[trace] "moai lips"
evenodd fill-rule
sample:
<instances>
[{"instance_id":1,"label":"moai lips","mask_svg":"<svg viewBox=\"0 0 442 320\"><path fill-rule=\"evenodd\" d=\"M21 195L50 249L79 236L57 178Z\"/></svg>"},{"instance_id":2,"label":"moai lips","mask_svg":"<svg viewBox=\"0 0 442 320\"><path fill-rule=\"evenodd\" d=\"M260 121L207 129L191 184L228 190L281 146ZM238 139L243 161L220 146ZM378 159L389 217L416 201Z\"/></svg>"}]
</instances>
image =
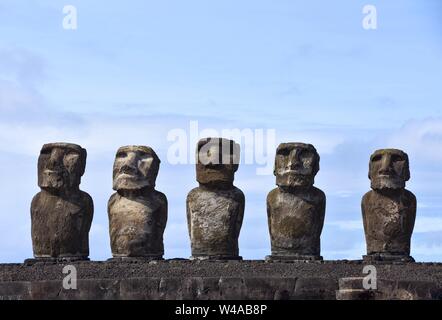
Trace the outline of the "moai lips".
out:
<instances>
[{"instance_id":1,"label":"moai lips","mask_svg":"<svg viewBox=\"0 0 442 320\"><path fill-rule=\"evenodd\" d=\"M239 160L239 145L231 140L216 138L207 138L199 141L197 147L196 176L200 186L190 191L187 198L187 219L193 259L214 259L235 260L242 259L239 255L238 240L243 219L245 202L244 193L233 185L234 175L238 168Z\"/></svg>"},{"instance_id":2,"label":"moai lips","mask_svg":"<svg viewBox=\"0 0 442 320\"><path fill-rule=\"evenodd\" d=\"M80 182L85 170L86 160L86 150L75 144L65 143L49 143L42 147L38 161L38 184L42 191L34 196L31 206L32 236L34 256L36 260L55 260L59 259L70 260L87 260L89 253L89 245L88 238L93 216L93 202L90 196L79 189Z\"/></svg>"},{"instance_id":3,"label":"moai lips","mask_svg":"<svg viewBox=\"0 0 442 320\"><path fill-rule=\"evenodd\" d=\"M163 235L167 220L167 199L164 194L154 189L160 165L160 160L152 148L143 146L124 146L117 151L113 171L113 187L117 192L112 195L108 203L108 211L112 254L115 260L146 259L162 259L164 252Z\"/></svg>"},{"instance_id":4,"label":"moai lips","mask_svg":"<svg viewBox=\"0 0 442 320\"><path fill-rule=\"evenodd\" d=\"M409 160L408 155L401 150L393 149L383 149L375 152L370 158L369 175L371 182L372 191L368 192L362 199L362 211L367 248L367 254L364 259L369 260L392 261L414 261L410 254L410 243L415 221L417 200L413 193L405 189L406 181L410 180Z\"/></svg>"},{"instance_id":5,"label":"moai lips","mask_svg":"<svg viewBox=\"0 0 442 320\"><path fill-rule=\"evenodd\" d=\"M311 144L297 143L282 143L277 148L274 173L278 187L269 193L267 199L267 210L272 254L266 258L272 260L321 260L320 251L320 237L325 217L326 197L322 191L313 186L315 176L319 170L319 164L320 158L315 148Z\"/></svg>"}]
</instances>

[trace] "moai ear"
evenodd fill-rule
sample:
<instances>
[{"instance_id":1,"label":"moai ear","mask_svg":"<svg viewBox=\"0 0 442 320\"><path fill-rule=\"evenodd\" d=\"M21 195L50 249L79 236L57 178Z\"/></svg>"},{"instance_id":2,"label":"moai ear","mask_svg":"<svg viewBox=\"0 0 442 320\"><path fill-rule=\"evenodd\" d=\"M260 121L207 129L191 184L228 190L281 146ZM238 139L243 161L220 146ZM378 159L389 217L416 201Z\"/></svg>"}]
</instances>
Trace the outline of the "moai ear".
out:
<instances>
[{"instance_id":1,"label":"moai ear","mask_svg":"<svg viewBox=\"0 0 442 320\"><path fill-rule=\"evenodd\" d=\"M370 181L372 176L371 172L372 168L371 170L371 161L370 159L368 174L368 178Z\"/></svg>"},{"instance_id":2,"label":"moai ear","mask_svg":"<svg viewBox=\"0 0 442 320\"><path fill-rule=\"evenodd\" d=\"M155 186L155 182L157 178L159 171L161 161L153 149L151 149L152 154L153 158L153 161L152 166L154 171L153 172L152 177L153 183Z\"/></svg>"},{"instance_id":3,"label":"moai ear","mask_svg":"<svg viewBox=\"0 0 442 320\"><path fill-rule=\"evenodd\" d=\"M372 178L372 166L373 158L375 154L372 154L370 157L369 163L368 178L370 181Z\"/></svg>"},{"instance_id":4,"label":"moai ear","mask_svg":"<svg viewBox=\"0 0 442 320\"><path fill-rule=\"evenodd\" d=\"M236 172L238 170L240 161L240 145L232 140L231 143L232 151L231 149L233 161L234 167L234 172Z\"/></svg>"},{"instance_id":5,"label":"moai ear","mask_svg":"<svg viewBox=\"0 0 442 320\"><path fill-rule=\"evenodd\" d=\"M315 150L315 162L313 170L315 176L320 170L320 157L319 153Z\"/></svg>"},{"instance_id":6,"label":"moai ear","mask_svg":"<svg viewBox=\"0 0 442 320\"><path fill-rule=\"evenodd\" d=\"M85 148L81 148L80 157L81 160L80 165L80 169L79 167L80 172L80 176L83 176L85 172L86 162L87 156L87 152Z\"/></svg>"},{"instance_id":7,"label":"moai ear","mask_svg":"<svg viewBox=\"0 0 442 320\"><path fill-rule=\"evenodd\" d=\"M404 175L404 179L405 181L409 181L411 177L410 168L409 159L408 154L404 153L405 160Z\"/></svg>"},{"instance_id":8,"label":"moai ear","mask_svg":"<svg viewBox=\"0 0 442 320\"><path fill-rule=\"evenodd\" d=\"M274 176L278 175L277 174L277 153L276 151L274 164L273 171Z\"/></svg>"},{"instance_id":9,"label":"moai ear","mask_svg":"<svg viewBox=\"0 0 442 320\"><path fill-rule=\"evenodd\" d=\"M320 168L320 156L315 147L311 144L305 144L305 147L308 151L313 153L314 155L313 174L315 177L318 172L319 172Z\"/></svg>"},{"instance_id":10,"label":"moai ear","mask_svg":"<svg viewBox=\"0 0 442 320\"><path fill-rule=\"evenodd\" d=\"M309 148L311 152L313 152L315 161L313 165L313 175L317 176L316 175L319 171L320 168L319 163L321 161L321 157L320 157L318 152L315 147L311 144L309 144L308 147Z\"/></svg>"}]
</instances>

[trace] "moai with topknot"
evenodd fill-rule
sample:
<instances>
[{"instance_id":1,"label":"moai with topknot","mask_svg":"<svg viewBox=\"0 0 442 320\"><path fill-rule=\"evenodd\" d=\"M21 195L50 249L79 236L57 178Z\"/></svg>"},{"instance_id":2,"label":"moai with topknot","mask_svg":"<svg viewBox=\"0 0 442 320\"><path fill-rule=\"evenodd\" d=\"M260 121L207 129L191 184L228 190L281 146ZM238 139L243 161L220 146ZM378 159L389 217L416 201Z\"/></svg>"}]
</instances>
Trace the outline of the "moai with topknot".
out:
<instances>
[{"instance_id":1,"label":"moai with topknot","mask_svg":"<svg viewBox=\"0 0 442 320\"><path fill-rule=\"evenodd\" d=\"M268 194L267 201L267 207L268 223L271 241L271 255L266 258L269 260L322 260L320 253L320 237L324 223L326 204L326 197L323 191L313 186L315 177L319 170L320 157L313 145L301 143L283 143L278 146L276 153L274 171L277 187Z\"/></svg>"},{"instance_id":2,"label":"moai with topknot","mask_svg":"<svg viewBox=\"0 0 442 320\"><path fill-rule=\"evenodd\" d=\"M87 154L85 149L78 145L69 143L49 143L42 147L38 161L38 185L42 190L34 196L31 206L32 237L34 258L27 261L65 261L88 260L89 252L89 242L88 238L93 216L93 201L89 195L79 189L81 178L85 171L86 159Z\"/></svg>"},{"instance_id":3,"label":"moai with topknot","mask_svg":"<svg viewBox=\"0 0 442 320\"><path fill-rule=\"evenodd\" d=\"M244 193L233 185L234 175L238 168L240 156L240 146L232 140L217 138L206 138L199 141L197 145L196 156L196 178L200 186L190 191L187 197L187 215L188 229L191 242L192 259L237 260L243 259L239 256L238 240L243 219L245 203Z\"/></svg>"},{"instance_id":4,"label":"moai with topknot","mask_svg":"<svg viewBox=\"0 0 442 320\"><path fill-rule=\"evenodd\" d=\"M108 203L108 209L110 238L113 260L136 260L140 259L155 260L161 260L164 254L163 235L167 221L168 205L166 196L155 189L155 183L159 170L160 160L152 148L144 146L124 146L117 151L113 169L113 189L117 191L111 197Z\"/></svg>"},{"instance_id":5,"label":"moai with topknot","mask_svg":"<svg viewBox=\"0 0 442 320\"><path fill-rule=\"evenodd\" d=\"M369 178L371 182L372 191L368 192L362 199L362 212L367 248L367 254L363 259L371 261L401 261L405 262L414 261L410 254L410 244L415 222L417 201L413 193L405 189L406 182L410 179L409 159L407 154L401 150L393 149L383 149L375 152L370 158L369 171Z\"/></svg>"}]
</instances>

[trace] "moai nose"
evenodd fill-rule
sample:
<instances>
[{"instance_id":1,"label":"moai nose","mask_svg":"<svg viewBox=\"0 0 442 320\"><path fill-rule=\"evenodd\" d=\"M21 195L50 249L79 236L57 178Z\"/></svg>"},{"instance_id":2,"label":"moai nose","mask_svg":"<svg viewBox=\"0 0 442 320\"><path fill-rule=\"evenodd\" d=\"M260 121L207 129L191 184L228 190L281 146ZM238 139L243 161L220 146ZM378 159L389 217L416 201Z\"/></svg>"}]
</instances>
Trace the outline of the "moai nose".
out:
<instances>
[{"instance_id":1,"label":"moai nose","mask_svg":"<svg viewBox=\"0 0 442 320\"><path fill-rule=\"evenodd\" d=\"M135 167L137 166L138 158L136 153L134 152L128 152L127 155L125 163L126 166Z\"/></svg>"},{"instance_id":2,"label":"moai nose","mask_svg":"<svg viewBox=\"0 0 442 320\"><path fill-rule=\"evenodd\" d=\"M295 149L290 153L289 158L288 167L291 169L297 169L301 167L301 163L299 155L299 151L296 149Z\"/></svg>"},{"instance_id":3,"label":"moai nose","mask_svg":"<svg viewBox=\"0 0 442 320\"><path fill-rule=\"evenodd\" d=\"M48 167L49 169L53 169L57 167L61 166L62 161L64 154L65 153L61 150L57 148L54 148L51 153L48 163Z\"/></svg>"},{"instance_id":4,"label":"moai nose","mask_svg":"<svg viewBox=\"0 0 442 320\"><path fill-rule=\"evenodd\" d=\"M387 154L383 156L381 162L381 166L379 170L379 173L382 174L386 174L391 173L393 168L392 167L391 155Z\"/></svg>"},{"instance_id":5,"label":"moai nose","mask_svg":"<svg viewBox=\"0 0 442 320\"><path fill-rule=\"evenodd\" d=\"M132 160L130 161L135 161L138 157L137 158L137 153L135 152L129 152L128 155L128 159Z\"/></svg>"},{"instance_id":6,"label":"moai nose","mask_svg":"<svg viewBox=\"0 0 442 320\"><path fill-rule=\"evenodd\" d=\"M128 152L125 158L124 157L124 162L122 163L120 168L119 171L121 173L131 174L135 174L137 171L138 165L137 167L137 162L138 160L136 154L133 152Z\"/></svg>"}]
</instances>

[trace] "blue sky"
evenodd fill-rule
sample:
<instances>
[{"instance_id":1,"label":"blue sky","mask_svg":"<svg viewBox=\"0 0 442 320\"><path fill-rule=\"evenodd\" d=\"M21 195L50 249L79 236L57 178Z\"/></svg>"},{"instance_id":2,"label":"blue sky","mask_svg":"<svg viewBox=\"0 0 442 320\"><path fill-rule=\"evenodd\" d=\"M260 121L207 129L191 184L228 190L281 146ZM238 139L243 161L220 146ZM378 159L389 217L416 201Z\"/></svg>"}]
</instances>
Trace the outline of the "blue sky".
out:
<instances>
[{"instance_id":1,"label":"blue sky","mask_svg":"<svg viewBox=\"0 0 442 320\"><path fill-rule=\"evenodd\" d=\"M88 150L88 163L81 187L94 198L95 213L90 239L91 259L102 260L110 257L106 203L113 191L111 177L113 159L118 146L130 144L151 145L162 160L156 187L167 195L169 202L169 219L165 234L166 257L189 257L190 248L185 217L185 199L189 190L196 186L194 165L168 165L167 151L171 144L166 135L173 129L188 130L190 121L198 121L200 128L276 129L277 142L300 141L314 143L321 155L321 168L315 184L327 193L327 213L322 239L322 254L327 259L355 259L364 254L365 246L360 209L360 198L370 189L367 175L369 155L377 148L392 147L404 149L410 155L412 176L407 188L415 193L419 201L416 226L412 244L412 254L418 261L442 261L442 58L442 4L439 0L339 1L221 1L65 1L52 0L30 1L0 0L0 168L3 182L0 186L0 262L19 262L32 255L29 207L33 195L38 192L36 162L41 145L47 142L64 141L79 143ZM242 164L236 176L236 184L246 194L246 211L240 239L240 251L244 258L263 258L270 250L265 208L265 196L274 186L274 176L256 176L256 164ZM72 4L78 9L78 30L62 29L63 6ZM376 30L362 29L362 7L367 4L376 5L378 25Z\"/></svg>"}]
</instances>

